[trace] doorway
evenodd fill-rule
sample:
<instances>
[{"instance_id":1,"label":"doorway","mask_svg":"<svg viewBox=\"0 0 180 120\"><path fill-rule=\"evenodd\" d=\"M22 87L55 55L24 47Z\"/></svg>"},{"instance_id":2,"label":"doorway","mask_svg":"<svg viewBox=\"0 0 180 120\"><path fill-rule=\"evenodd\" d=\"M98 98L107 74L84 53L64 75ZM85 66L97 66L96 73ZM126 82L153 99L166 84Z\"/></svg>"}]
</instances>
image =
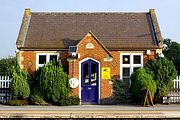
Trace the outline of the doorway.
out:
<instances>
[{"instance_id":1,"label":"doorway","mask_svg":"<svg viewBox=\"0 0 180 120\"><path fill-rule=\"evenodd\" d=\"M96 62L90 59L87 60L81 63L81 98L82 104L98 104L99 90L99 63Z\"/></svg>"}]
</instances>

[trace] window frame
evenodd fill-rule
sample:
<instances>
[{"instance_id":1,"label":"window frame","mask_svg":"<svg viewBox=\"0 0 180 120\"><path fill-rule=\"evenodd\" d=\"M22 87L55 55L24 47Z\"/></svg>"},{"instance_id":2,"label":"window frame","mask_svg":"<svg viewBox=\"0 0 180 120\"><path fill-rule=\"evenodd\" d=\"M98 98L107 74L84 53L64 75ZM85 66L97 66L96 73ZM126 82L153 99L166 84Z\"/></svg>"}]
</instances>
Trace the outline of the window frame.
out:
<instances>
[{"instance_id":1,"label":"window frame","mask_svg":"<svg viewBox=\"0 0 180 120\"><path fill-rule=\"evenodd\" d=\"M60 55L58 55L60 54L56 52L54 53L36 53L36 69L40 68L38 67L43 67L45 65L43 64L39 64L39 56L41 55L45 55L46 57L46 63L45 63L46 65L49 61L50 63L50 55L57 55L57 60L58 60Z\"/></svg>"},{"instance_id":2,"label":"window frame","mask_svg":"<svg viewBox=\"0 0 180 120\"><path fill-rule=\"evenodd\" d=\"M138 67L142 68L144 65L144 57L143 52L129 53L131 52L125 52L121 53L120 51L120 80L123 80L123 68L130 68L130 77L131 75L134 71L134 68ZM130 57L130 64L123 64L123 55L129 55ZM134 64L134 56L136 55L140 55L141 56L140 60L141 58L140 62L141 60L141 64ZM130 83L131 85L131 81L130 79Z\"/></svg>"}]
</instances>

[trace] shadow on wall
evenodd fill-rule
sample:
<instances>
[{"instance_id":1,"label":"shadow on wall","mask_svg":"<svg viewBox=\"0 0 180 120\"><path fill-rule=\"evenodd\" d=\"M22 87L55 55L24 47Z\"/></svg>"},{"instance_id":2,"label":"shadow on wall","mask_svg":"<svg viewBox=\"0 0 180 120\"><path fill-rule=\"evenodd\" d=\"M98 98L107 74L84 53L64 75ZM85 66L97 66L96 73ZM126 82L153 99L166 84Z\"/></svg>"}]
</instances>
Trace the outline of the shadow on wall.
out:
<instances>
[{"instance_id":1,"label":"shadow on wall","mask_svg":"<svg viewBox=\"0 0 180 120\"><path fill-rule=\"evenodd\" d=\"M111 80L120 80L120 75L113 75L111 78Z\"/></svg>"},{"instance_id":2,"label":"shadow on wall","mask_svg":"<svg viewBox=\"0 0 180 120\"><path fill-rule=\"evenodd\" d=\"M115 96L110 96L112 97L108 97L106 98L100 99L100 104L105 105L112 105L116 104L116 100Z\"/></svg>"}]
</instances>

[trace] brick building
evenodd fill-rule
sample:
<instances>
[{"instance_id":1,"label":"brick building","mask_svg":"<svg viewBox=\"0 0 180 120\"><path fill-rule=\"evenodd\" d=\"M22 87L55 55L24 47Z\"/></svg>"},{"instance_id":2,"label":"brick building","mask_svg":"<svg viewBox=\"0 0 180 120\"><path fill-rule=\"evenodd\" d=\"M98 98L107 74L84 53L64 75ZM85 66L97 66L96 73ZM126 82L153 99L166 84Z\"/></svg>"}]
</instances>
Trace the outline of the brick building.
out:
<instances>
[{"instance_id":1,"label":"brick building","mask_svg":"<svg viewBox=\"0 0 180 120\"><path fill-rule=\"evenodd\" d=\"M81 103L98 104L109 103L113 96L112 83L111 79L114 78L122 80L126 83L126 86L130 86L130 75L136 70L144 66L148 59L155 59L156 56L162 54L162 39L154 8L147 12L136 13L132 12L128 13L124 12L106 13L72 13L50 12L52 13L44 12L31 12L30 9L25 9L25 11L16 45L18 50L19 50L17 54L19 64L22 69L26 69L29 73L33 74L35 70L51 60L57 60L61 62L70 79L71 78L75 78L71 82L73 89L71 94L80 96Z\"/></svg>"}]
</instances>

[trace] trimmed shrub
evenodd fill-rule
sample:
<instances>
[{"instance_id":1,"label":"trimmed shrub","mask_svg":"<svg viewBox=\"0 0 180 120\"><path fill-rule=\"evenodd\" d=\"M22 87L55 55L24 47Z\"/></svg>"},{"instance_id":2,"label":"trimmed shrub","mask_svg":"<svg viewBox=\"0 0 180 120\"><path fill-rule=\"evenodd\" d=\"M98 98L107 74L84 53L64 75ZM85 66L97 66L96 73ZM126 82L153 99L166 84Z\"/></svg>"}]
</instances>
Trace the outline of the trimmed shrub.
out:
<instances>
[{"instance_id":1,"label":"trimmed shrub","mask_svg":"<svg viewBox=\"0 0 180 120\"><path fill-rule=\"evenodd\" d=\"M38 78L37 78L39 82L40 87L40 91L43 97L47 102L55 104L59 104L60 102L68 97L70 92L70 88L68 83L68 79L67 75L63 70L62 65L57 62L49 62L48 64L43 67L41 67L38 71Z\"/></svg>"},{"instance_id":2,"label":"trimmed shrub","mask_svg":"<svg viewBox=\"0 0 180 120\"><path fill-rule=\"evenodd\" d=\"M157 91L155 95L155 97L159 98L163 98L162 97L167 95L167 94L173 87L173 81L176 77L177 76L177 72L174 65L173 65L172 61L170 61L166 58L157 58L157 59L153 61L154 60L151 60L146 63L146 67L145 68L148 73L152 75L154 80L155 80L157 87Z\"/></svg>"},{"instance_id":3,"label":"trimmed shrub","mask_svg":"<svg viewBox=\"0 0 180 120\"><path fill-rule=\"evenodd\" d=\"M147 74L145 69L144 68L140 68L131 75L131 85L130 90L132 94L132 98L134 102L142 104L144 102L145 96L146 91L148 90L152 93L151 94L153 98L156 91L156 84L151 75Z\"/></svg>"},{"instance_id":4,"label":"trimmed shrub","mask_svg":"<svg viewBox=\"0 0 180 120\"><path fill-rule=\"evenodd\" d=\"M113 81L113 89L116 100L116 102L117 104L122 103L127 103L127 99L125 85L122 80L118 80L116 79L111 81Z\"/></svg>"},{"instance_id":5,"label":"trimmed shrub","mask_svg":"<svg viewBox=\"0 0 180 120\"><path fill-rule=\"evenodd\" d=\"M11 93L14 98L23 99L28 98L30 94L30 88L28 82L30 79L30 78L29 74L25 71L21 70L19 66L15 66L17 67L13 67L12 74L12 80L10 85L10 89Z\"/></svg>"}]
</instances>

